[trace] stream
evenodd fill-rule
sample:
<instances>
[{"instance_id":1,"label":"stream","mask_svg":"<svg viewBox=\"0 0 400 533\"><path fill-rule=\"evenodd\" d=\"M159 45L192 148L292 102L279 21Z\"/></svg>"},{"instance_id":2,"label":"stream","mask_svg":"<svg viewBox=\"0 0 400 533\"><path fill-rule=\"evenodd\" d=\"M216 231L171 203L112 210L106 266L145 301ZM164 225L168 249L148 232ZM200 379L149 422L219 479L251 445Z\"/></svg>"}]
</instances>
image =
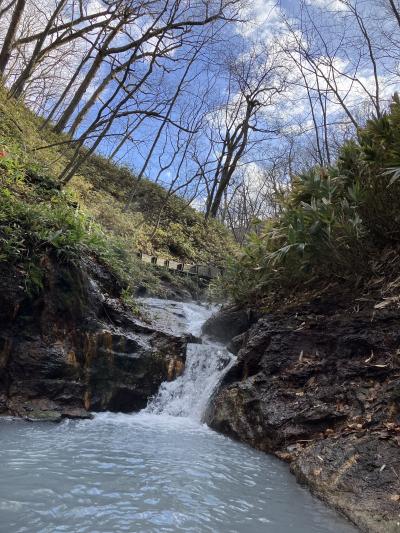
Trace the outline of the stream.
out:
<instances>
[{"instance_id":1,"label":"stream","mask_svg":"<svg viewBox=\"0 0 400 533\"><path fill-rule=\"evenodd\" d=\"M357 531L352 525L297 484L287 465L272 457L211 431L201 420L210 397L225 373L234 362L234 357L223 347L203 338L203 343L188 345L185 373L173 382L164 383L146 409L136 414L98 413L93 420L74 421L66 420L58 425L9 419L0 421L0 533L45 533L190 532L289 533L344 533ZM213 311L200 305L147 298L142 304L151 319L168 332L200 334L202 325Z\"/></svg>"}]
</instances>

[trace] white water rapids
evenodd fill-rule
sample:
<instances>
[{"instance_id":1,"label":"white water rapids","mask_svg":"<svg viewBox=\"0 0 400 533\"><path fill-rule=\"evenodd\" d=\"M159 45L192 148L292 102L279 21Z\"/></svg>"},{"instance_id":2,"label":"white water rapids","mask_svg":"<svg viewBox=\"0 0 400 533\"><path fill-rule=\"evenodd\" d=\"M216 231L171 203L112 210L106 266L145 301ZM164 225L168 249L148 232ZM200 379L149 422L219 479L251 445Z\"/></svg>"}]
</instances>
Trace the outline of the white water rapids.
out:
<instances>
[{"instance_id":1,"label":"white water rapids","mask_svg":"<svg viewBox=\"0 0 400 533\"><path fill-rule=\"evenodd\" d=\"M180 417L184 416L200 422L210 399L214 391L224 375L233 364L235 360L234 356L223 346L204 339L201 344L188 344L184 374L173 381L163 383L157 395L150 403L145 411L151 413L162 415L168 415ZM211 316L213 309L194 304L187 304L151 299L148 303L153 321L158 323L164 316L164 328L175 332L186 332L200 337L202 324Z\"/></svg>"},{"instance_id":2,"label":"white water rapids","mask_svg":"<svg viewBox=\"0 0 400 533\"><path fill-rule=\"evenodd\" d=\"M136 415L102 413L87 421L65 421L58 425L47 423L32 423L10 419L0 421L0 533L156 533L160 532L227 533L350 533L356 529L298 485L284 463L216 433L200 422L212 393L234 358L222 347L203 339L204 343L189 345L185 373L174 382L165 383L146 409ZM164 328L177 334L187 331L199 337L202 324L212 311L202 306L150 299L144 302L149 314Z\"/></svg>"}]
</instances>

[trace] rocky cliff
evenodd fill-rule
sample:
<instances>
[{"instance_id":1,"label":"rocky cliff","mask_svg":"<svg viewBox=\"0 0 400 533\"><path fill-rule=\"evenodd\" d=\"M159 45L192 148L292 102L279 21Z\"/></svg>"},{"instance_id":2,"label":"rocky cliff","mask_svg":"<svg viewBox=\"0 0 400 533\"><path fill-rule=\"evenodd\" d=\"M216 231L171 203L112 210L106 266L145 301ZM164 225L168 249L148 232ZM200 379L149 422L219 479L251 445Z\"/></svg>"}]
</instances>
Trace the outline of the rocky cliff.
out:
<instances>
[{"instance_id":1,"label":"rocky cliff","mask_svg":"<svg viewBox=\"0 0 400 533\"><path fill-rule=\"evenodd\" d=\"M292 472L320 497L341 511L364 531L389 533L400 531L400 318L400 311L383 306L343 309L308 305L300 308L259 316L243 310L227 310L204 325L205 332L223 339L230 332L232 350L237 353L237 364L229 372L216 395L207 415L207 421L211 427L266 452L273 453L290 463Z\"/></svg>"},{"instance_id":2,"label":"rocky cliff","mask_svg":"<svg viewBox=\"0 0 400 533\"><path fill-rule=\"evenodd\" d=\"M133 411L143 408L164 380L173 378L183 370L187 339L155 330L133 315L120 299L121 289L108 271L94 259L75 265L59 262L56 257L47 256L41 266L45 273L43 289L37 297L28 297L21 283L23 276L16 270L2 269L0 280L0 414L23 416L30 419L45 419L58 420L64 417L86 417L89 411L103 410L120 411Z\"/></svg>"}]
</instances>

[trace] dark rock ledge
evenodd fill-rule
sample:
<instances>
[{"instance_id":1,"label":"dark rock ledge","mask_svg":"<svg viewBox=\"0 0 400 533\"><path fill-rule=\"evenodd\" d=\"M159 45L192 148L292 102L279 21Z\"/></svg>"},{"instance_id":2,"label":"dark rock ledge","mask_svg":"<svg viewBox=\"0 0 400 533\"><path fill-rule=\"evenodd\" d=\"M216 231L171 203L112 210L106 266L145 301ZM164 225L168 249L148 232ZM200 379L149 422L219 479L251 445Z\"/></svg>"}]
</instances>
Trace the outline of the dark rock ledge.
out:
<instances>
[{"instance_id":1,"label":"dark rock ledge","mask_svg":"<svg viewBox=\"0 0 400 533\"><path fill-rule=\"evenodd\" d=\"M145 323L132 315L119 299L121 289L107 270L94 260L76 266L58 263L55 258L46 257L44 264L46 274L44 288L40 295L32 300L27 298L21 286L18 272L5 270L0 271L0 415L20 416L32 420L59 420L64 417L75 418L91 417L90 412L105 410L129 412L142 409L164 380L173 378L183 371L187 339L154 330Z\"/></svg>"},{"instance_id":2,"label":"dark rock ledge","mask_svg":"<svg viewBox=\"0 0 400 533\"><path fill-rule=\"evenodd\" d=\"M207 414L207 422L214 429L287 461L299 481L308 485L313 492L345 515L363 531L389 533L400 532L400 312L396 310L365 311L353 314L313 312L309 309L268 314L244 328L244 316L251 315L234 309L229 319L229 309L204 326L208 334L225 327L236 335L230 342L231 348L237 352L238 361L226 376Z\"/></svg>"}]
</instances>

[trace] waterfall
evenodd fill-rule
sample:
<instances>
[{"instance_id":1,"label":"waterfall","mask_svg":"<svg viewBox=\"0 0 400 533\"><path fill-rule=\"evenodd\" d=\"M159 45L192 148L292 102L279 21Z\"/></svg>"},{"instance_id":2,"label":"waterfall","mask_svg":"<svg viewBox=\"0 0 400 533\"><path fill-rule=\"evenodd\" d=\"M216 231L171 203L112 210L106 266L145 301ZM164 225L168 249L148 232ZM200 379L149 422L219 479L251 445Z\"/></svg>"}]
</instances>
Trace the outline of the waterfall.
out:
<instances>
[{"instance_id":1,"label":"waterfall","mask_svg":"<svg viewBox=\"0 0 400 533\"><path fill-rule=\"evenodd\" d=\"M187 355L185 369L183 375L170 382L164 382L161 386L157 395L150 403L146 410L151 413L194 418L200 420L205 412L208 402L222 378L234 362L234 356L223 347L212 343L205 344L189 344L187 348Z\"/></svg>"},{"instance_id":2,"label":"waterfall","mask_svg":"<svg viewBox=\"0 0 400 533\"><path fill-rule=\"evenodd\" d=\"M152 399L144 411L148 413L159 414L181 417L188 417L200 421L207 407L209 401L213 393L225 374L234 363L235 357L225 347L206 338L202 338L202 344L188 344L187 349L185 369L182 375L173 381L165 382L161 385L157 395ZM194 304L162 301L162 314L171 314L184 319L181 327L183 331L199 335L203 324L213 311ZM161 307L155 299L149 301L150 308L156 308L159 314Z\"/></svg>"}]
</instances>

